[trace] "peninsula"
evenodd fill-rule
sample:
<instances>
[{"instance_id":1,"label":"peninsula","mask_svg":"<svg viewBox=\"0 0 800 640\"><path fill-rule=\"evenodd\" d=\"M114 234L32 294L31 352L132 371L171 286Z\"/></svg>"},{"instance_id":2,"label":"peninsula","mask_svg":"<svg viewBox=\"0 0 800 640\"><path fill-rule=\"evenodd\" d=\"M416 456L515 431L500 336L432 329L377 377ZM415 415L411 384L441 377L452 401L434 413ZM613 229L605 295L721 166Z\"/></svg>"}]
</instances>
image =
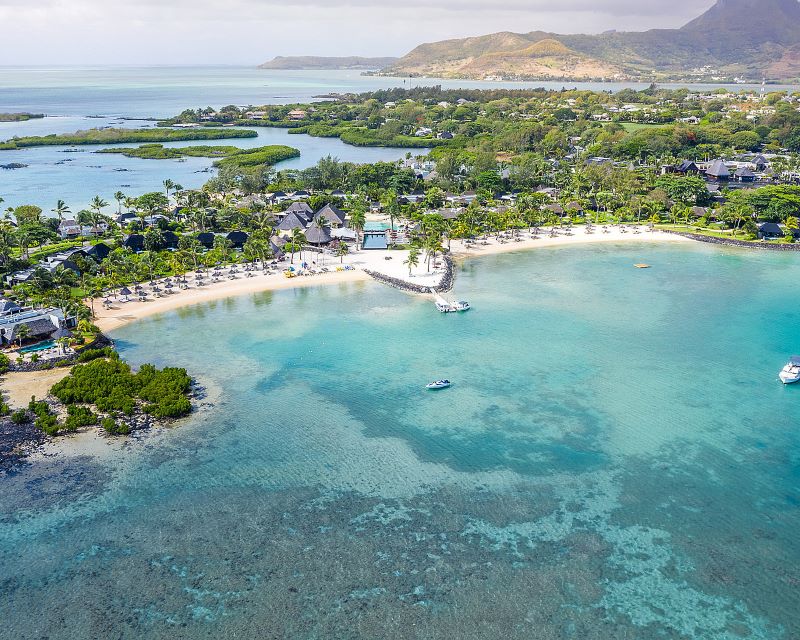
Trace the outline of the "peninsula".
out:
<instances>
[{"instance_id":1,"label":"peninsula","mask_svg":"<svg viewBox=\"0 0 800 640\"><path fill-rule=\"evenodd\" d=\"M397 57L362 57L358 56L336 57L312 56L278 56L258 66L260 69L279 70L376 70L385 68L397 62Z\"/></svg>"}]
</instances>

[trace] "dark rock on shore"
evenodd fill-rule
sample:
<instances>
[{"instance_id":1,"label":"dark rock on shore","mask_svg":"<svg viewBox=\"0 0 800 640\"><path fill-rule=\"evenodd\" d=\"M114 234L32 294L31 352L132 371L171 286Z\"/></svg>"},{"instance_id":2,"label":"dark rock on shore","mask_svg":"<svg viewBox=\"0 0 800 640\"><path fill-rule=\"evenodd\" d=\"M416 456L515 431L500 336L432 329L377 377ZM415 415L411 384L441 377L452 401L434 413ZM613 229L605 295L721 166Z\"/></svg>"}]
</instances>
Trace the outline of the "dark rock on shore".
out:
<instances>
[{"instance_id":1,"label":"dark rock on shore","mask_svg":"<svg viewBox=\"0 0 800 640\"><path fill-rule=\"evenodd\" d=\"M20 425L15 424L7 417L2 417L0 421L0 475L11 472L23 462L27 456L49 439L44 433L34 426L33 422Z\"/></svg>"},{"instance_id":2,"label":"dark rock on shore","mask_svg":"<svg viewBox=\"0 0 800 640\"><path fill-rule=\"evenodd\" d=\"M796 244L777 244L753 241L748 241L715 237L698 234L668 230L663 230L664 233L685 237L696 241L719 245L746 248L776 251L800 251L800 243Z\"/></svg>"}]
</instances>

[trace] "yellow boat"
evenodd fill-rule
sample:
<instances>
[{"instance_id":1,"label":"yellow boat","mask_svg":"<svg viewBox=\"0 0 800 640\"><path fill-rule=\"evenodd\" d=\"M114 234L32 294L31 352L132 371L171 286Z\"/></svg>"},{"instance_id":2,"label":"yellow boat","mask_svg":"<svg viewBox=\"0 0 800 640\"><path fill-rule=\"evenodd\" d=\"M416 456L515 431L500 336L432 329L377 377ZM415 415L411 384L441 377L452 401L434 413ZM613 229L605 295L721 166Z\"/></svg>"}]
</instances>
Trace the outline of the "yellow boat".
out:
<instances>
[{"instance_id":1,"label":"yellow boat","mask_svg":"<svg viewBox=\"0 0 800 640\"><path fill-rule=\"evenodd\" d=\"M634 266L639 269L646 269L651 268L651 265L642 263L638 263L640 264L635 264Z\"/></svg>"}]
</instances>

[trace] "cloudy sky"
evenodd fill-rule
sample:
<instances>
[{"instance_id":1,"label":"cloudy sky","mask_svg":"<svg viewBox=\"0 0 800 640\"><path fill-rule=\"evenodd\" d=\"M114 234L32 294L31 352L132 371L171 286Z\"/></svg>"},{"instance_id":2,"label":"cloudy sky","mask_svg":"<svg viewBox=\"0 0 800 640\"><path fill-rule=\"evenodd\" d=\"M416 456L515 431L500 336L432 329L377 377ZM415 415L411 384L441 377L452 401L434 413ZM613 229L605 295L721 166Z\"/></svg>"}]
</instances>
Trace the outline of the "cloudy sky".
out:
<instances>
[{"instance_id":1,"label":"cloudy sky","mask_svg":"<svg viewBox=\"0 0 800 640\"><path fill-rule=\"evenodd\" d=\"M208 63L255 64L278 55L401 55L422 42L508 30L522 32L540 29L563 33L597 33L608 29L635 30L680 26L713 4L713 0L511 0L271 0L39 0L0 0L0 65L43 64L177 64Z\"/></svg>"}]
</instances>

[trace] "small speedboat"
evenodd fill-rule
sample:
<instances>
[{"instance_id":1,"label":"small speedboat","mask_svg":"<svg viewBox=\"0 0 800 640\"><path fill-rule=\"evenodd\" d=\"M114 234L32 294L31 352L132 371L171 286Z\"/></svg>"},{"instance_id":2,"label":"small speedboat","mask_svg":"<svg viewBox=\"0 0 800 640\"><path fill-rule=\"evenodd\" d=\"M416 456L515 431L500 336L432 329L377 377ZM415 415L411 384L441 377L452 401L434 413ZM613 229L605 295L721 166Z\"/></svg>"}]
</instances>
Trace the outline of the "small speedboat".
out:
<instances>
[{"instance_id":1,"label":"small speedboat","mask_svg":"<svg viewBox=\"0 0 800 640\"><path fill-rule=\"evenodd\" d=\"M432 382L426 385L426 388L430 390L437 390L447 388L451 386L451 381L445 379Z\"/></svg>"},{"instance_id":2,"label":"small speedboat","mask_svg":"<svg viewBox=\"0 0 800 640\"><path fill-rule=\"evenodd\" d=\"M792 356L789 361L779 374L779 378L784 385L800 382L800 356Z\"/></svg>"},{"instance_id":3,"label":"small speedboat","mask_svg":"<svg viewBox=\"0 0 800 640\"><path fill-rule=\"evenodd\" d=\"M465 301L459 301L454 303L453 303L452 307L458 312L462 312L467 311L471 308L469 303Z\"/></svg>"}]
</instances>

